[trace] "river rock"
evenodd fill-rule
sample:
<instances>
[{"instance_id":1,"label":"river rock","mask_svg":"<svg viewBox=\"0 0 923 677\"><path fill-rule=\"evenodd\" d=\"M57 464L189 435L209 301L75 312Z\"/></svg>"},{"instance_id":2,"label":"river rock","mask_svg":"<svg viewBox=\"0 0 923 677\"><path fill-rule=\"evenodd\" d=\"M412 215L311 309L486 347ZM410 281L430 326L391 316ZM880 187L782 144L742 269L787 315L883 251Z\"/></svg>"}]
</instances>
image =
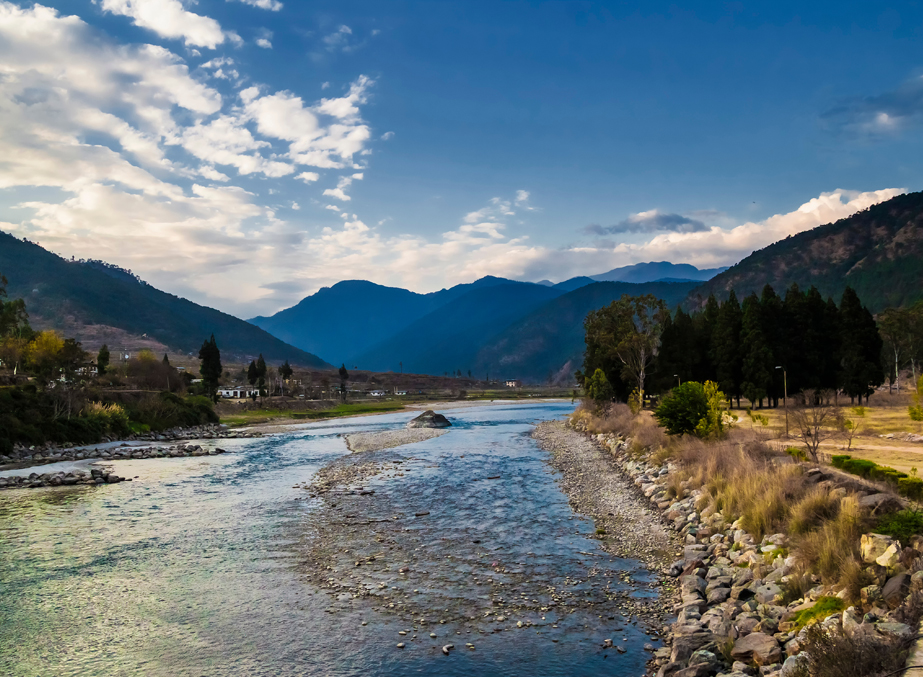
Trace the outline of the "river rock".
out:
<instances>
[{"instance_id":1,"label":"river rock","mask_svg":"<svg viewBox=\"0 0 923 677\"><path fill-rule=\"evenodd\" d=\"M449 421L443 414L438 414L431 410L427 410L407 423L405 427L412 428L444 428L452 426Z\"/></svg>"},{"instance_id":2,"label":"river rock","mask_svg":"<svg viewBox=\"0 0 923 677\"><path fill-rule=\"evenodd\" d=\"M883 493L879 493L861 497L859 500L860 507L867 509L873 514L882 514L894 511L899 510L903 507L900 500L891 494Z\"/></svg>"},{"instance_id":3,"label":"river rock","mask_svg":"<svg viewBox=\"0 0 923 677\"><path fill-rule=\"evenodd\" d=\"M892 577L887 581L882 589L882 597L891 609L895 609L902 604L910 586L910 577L905 572Z\"/></svg>"},{"instance_id":4,"label":"river rock","mask_svg":"<svg viewBox=\"0 0 923 677\"><path fill-rule=\"evenodd\" d=\"M754 632L736 641L731 653L733 659L745 662L754 662L758 665L770 665L778 662L781 658L781 650L778 642L775 638L763 633Z\"/></svg>"}]
</instances>

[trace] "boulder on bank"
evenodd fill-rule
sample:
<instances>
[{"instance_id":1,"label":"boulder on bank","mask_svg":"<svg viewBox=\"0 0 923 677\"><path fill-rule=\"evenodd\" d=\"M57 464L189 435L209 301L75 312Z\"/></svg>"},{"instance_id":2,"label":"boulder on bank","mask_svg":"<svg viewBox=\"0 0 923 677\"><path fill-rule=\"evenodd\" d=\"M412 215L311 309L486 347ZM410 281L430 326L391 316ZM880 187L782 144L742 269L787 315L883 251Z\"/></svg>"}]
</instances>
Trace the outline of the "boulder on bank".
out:
<instances>
[{"instance_id":1,"label":"boulder on bank","mask_svg":"<svg viewBox=\"0 0 923 677\"><path fill-rule=\"evenodd\" d=\"M431 410L427 410L417 417L407 423L407 428L446 428L452 425L444 415L438 414Z\"/></svg>"}]
</instances>

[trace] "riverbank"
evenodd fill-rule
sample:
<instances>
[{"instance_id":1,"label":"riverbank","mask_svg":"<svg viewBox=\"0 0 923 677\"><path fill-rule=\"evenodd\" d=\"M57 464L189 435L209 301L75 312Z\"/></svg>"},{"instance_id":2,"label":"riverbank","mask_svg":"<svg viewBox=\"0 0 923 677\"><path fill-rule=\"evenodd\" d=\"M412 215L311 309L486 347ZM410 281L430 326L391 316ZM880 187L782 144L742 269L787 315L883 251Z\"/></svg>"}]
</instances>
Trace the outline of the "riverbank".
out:
<instances>
[{"instance_id":1,"label":"riverbank","mask_svg":"<svg viewBox=\"0 0 923 677\"><path fill-rule=\"evenodd\" d=\"M108 439L103 443L87 445L47 445L28 447L17 445L10 456L0 456L0 470L19 469L67 461L80 461L90 459L112 460L123 458L144 458L191 455L202 447L185 445L172 445L168 443L193 440L217 440L254 438L263 435L259 431L245 430L229 430L227 426L218 423L184 428L175 428L160 432L129 436L124 439ZM155 442L150 446L143 446L141 442Z\"/></svg>"},{"instance_id":2,"label":"riverbank","mask_svg":"<svg viewBox=\"0 0 923 677\"><path fill-rule=\"evenodd\" d=\"M575 428L604 453L612 456L626 477L683 540L683 555L668 567L668 574L678 579L680 599L675 609L678 617L667 633L669 648L657 652L653 666L659 676L740 677L749 674L813 677L839 676L847 666L863 675L899 668L916 632L923 601L923 571L919 571L923 539L907 537L906 548L893 537L866 533L879 522L878 511L899 509L885 507L896 498L835 471L802 465L766 445L764 440L746 432L718 443L651 435L650 422L618 411L610 420L579 413L571 419ZM620 426L638 434L610 432ZM833 664L823 657L832 653L840 658ZM642 435L655 442L638 443ZM590 464L587 473L599 472Z\"/></svg>"}]
</instances>

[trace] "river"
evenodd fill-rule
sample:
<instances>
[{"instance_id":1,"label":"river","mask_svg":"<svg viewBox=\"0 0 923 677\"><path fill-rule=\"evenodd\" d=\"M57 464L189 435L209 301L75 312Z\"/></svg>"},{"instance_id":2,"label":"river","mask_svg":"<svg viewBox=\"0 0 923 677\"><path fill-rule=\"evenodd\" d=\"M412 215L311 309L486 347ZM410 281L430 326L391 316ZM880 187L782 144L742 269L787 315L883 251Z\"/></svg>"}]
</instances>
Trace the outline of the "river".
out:
<instances>
[{"instance_id":1,"label":"river","mask_svg":"<svg viewBox=\"0 0 923 677\"><path fill-rule=\"evenodd\" d=\"M397 428L415 415L415 411L312 423L266 438L221 441L229 453L218 456L114 462L117 474L134 478L133 483L0 492L0 675L114 675L640 675L649 656L643 644L659 645L625 601L656 595L645 583L653 579L638 561L615 559L600 549L591 520L574 513L555 481L556 475L529 434L536 421L562 417L573 409L569 402L489 404L442 410L454 423L448 435L366 456L381 461L387 469L365 480L365 488L376 493L342 499L310 498L304 487L324 466L351 461L342 434ZM375 566L352 568L356 551L378 549ZM358 517L369 522L369 529L347 526L329 543L331 519L354 526ZM343 593L346 576L363 595ZM610 638L623 652L602 645ZM447 657L441 647L455 644Z\"/></svg>"}]
</instances>

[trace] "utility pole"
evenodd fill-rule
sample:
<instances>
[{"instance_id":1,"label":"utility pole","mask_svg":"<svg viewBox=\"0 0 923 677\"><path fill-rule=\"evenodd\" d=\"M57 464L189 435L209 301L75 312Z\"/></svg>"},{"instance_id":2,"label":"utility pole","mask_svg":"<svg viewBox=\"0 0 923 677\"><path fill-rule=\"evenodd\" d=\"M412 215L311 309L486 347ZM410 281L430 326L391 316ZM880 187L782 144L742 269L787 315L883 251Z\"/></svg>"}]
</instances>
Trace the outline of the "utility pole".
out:
<instances>
[{"instance_id":1,"label":"utility pole","mask_svg":"<svg viewBox=\"0 0 923 677\"><path fill-rule=\"evenodd\" d=\"M784 387L783 404L785 411L786 433L786 437L789 437L789 422L787 406L787 369L781 366L777 366L774 368L783 370L783 379Z\"/></svg>"},{"instance_id":2,"label":"utility pole","mask_svg":"<svg viewBox=\"0 0 923 677\"><path fill-rule=\"evenodd\" d=\"M674 374L674 377L677 378L678 388L681 384L681 380L679 375L678 374Z\"/></svg>"}]
</instances>

